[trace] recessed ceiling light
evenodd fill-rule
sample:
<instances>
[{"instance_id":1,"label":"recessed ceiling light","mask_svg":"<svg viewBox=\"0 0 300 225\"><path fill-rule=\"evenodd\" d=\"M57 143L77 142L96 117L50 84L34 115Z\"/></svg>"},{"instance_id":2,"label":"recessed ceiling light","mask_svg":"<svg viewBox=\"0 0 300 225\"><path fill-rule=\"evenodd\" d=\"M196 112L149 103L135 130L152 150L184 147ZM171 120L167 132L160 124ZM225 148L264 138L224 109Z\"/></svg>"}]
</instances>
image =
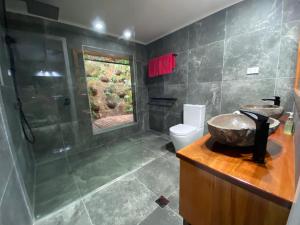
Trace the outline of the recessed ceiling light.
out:
<instances>
[{"instance_id":1,"label":"recessed ceiling light","mask_svg":"<svg viewBox=\"0 0 300 225\"><path fill-rule=\"evenodd\" d=\"M128 40L129 39L132 37L132 32L129 30L125 30L123 33L123 37Z\"/></svg>"},{"instance_id":2,"label":"recessed ceiling light","mask_svg":"<svg viewBox=\"0 0 300 225\"><path fill-rule=\"evenodd\" d=\"M95 24L95 28L98 30L102 30L104 28L103 24L98 22L98 23Z\"/></svg>"},{"instance_id":3,"label":"recessed ceiling light","mask_svg":"<svg viewBox=\"0 0 300 225\"><path fill-rule=\"evenodd\" d=\"M92 24L93 24L93 27L96 31L103 32L105 31L105 23L101 20L98 18L94 20Z\"/></svg>"}]
</instances>

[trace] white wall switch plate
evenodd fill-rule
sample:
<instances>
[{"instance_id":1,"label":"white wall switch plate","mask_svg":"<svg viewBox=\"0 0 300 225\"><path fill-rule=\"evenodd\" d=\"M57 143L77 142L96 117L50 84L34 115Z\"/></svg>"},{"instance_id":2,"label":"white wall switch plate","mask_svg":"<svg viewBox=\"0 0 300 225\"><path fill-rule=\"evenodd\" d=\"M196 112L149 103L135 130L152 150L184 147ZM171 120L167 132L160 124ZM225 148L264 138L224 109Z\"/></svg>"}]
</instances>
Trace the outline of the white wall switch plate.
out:
<instances>
[{"instance_id":1,"label":"white wall switch plate","mask_svg":"<svg viewBox=\"0 0 300 225\"><path fill-rule=\"evenodd\" d=\"M247 68L247 75L250 75L259 74L259 67L251 67Z\"/></svg>"}]
</instances>

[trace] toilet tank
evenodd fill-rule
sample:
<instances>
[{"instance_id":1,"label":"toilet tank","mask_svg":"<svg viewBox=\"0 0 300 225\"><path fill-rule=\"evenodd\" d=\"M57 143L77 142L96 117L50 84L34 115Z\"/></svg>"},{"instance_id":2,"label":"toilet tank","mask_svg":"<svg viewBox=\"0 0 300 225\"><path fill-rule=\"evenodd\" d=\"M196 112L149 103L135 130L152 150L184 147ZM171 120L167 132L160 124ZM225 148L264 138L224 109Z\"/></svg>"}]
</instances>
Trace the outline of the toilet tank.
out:
<instances>
[{"instance_id":1,"label":"toilet tank","mask_svg":"<svg viewBox=\"0 0 300 225\"><path fill-rule=\"evenodd\" d=\"M204 127L205 115L205 105L198 105L184 104L184 113L183 111L184 117L184 124L185 124L200 128Z\"/></svg>"}]
</instances>

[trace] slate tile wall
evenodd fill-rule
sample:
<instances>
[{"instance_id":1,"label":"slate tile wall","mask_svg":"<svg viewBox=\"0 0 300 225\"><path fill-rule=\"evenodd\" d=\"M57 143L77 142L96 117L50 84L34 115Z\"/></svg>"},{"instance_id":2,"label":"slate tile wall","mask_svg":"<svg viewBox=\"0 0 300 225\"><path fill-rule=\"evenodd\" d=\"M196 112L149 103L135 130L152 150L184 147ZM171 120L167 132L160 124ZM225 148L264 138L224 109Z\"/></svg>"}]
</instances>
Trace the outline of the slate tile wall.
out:
<instances>
[{"instance_id":1,"label":"slate tile wall","mask_svg":"<svg viewBox=\"0 0 300 225\"><path fill-rule=\"evenodd\" d=\"M150 121L150 128L161 131L168 132L169 127L182 121L183 103L200 104L205 104L207 108L206 113L206 120L221 113L227 113L237 110L240 104L260 103L261 98L277 95L281 96L283 105L286 111L293 111L294 103L292 89L294 80L297 55L298 41L300 37L300 0L246 0L220 11L171 34L147 45L148 59L172 51L178 54L177 61L177 67L174 73L158 78L148 80L149 97L178 97L176 105L170 108L157 108L150 107L149 115ZM259 75L246 75L247 68L257 66L261 69ZM177 91L170 92L170 88Z\"/></svg>"}]
</instances>

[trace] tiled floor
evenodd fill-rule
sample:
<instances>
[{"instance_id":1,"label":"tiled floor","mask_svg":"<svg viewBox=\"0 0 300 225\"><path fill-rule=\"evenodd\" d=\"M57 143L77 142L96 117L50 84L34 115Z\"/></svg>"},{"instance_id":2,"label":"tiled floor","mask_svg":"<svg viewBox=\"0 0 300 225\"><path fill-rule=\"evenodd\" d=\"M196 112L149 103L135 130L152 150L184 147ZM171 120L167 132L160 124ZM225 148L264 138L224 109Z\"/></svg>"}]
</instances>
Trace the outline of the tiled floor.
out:
<instances>
[{"instance_id":1,"label":"tiled floor","mask_svg":"<svg viewBox=\"0 0 300 225\"><path fill-rule=\"evenodd\" d=\"M119 142L101 149L90 150L76 155L68 156L64 159L58 160L49 164L42 165L37 169L35 206L37 218L42 217L35 225L152 225L176 225L182 224L182 220L178 213L178 195L179 163L175 155L166 150L165 146L169 141L166 137L151 133L147 133L127 140L123 140ZM166 197L171 201L166 207L160 208L155 201L162 195Z\"/></svg>"}]
</instances>

